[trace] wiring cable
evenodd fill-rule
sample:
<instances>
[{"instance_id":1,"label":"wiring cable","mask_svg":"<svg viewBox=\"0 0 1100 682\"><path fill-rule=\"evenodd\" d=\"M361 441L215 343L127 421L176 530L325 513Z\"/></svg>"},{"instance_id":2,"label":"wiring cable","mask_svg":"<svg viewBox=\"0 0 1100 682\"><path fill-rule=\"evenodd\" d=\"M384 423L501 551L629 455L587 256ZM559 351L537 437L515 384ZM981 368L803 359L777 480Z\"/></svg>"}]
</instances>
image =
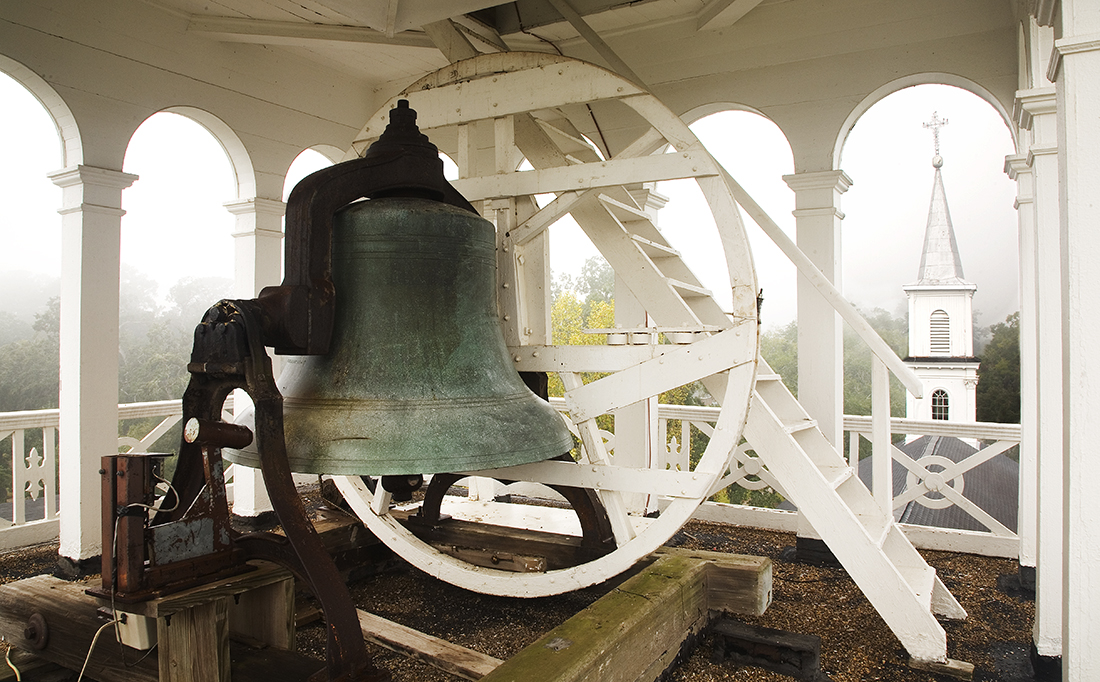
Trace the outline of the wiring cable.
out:
<instances>
[{"instance_id":1,"label":"wiring cable","mask_svg":"<svg viewBox=\"0 0 1100 682\"><path fill-rule=\"evenodd\" d=\"M17 666L12 662L10 657L11 653L10 643L5 651L5 661L10 669L14 672L17 682L22 682L21 673ZM0 637L0 641L6 641L4 638Z\"/></svg>"},{"instance_id":2,"label":"wiring cable","mask_svg":"<svg viewBox=\"0 0 1100 682\"><path fill-rule=\"evenodd\" d=\"M119 621L117 619L113 619L100 627L96 632L89 647L84 663L76 682L81 682L97 642L103 631Z\"/></svg>"},{"instance_id":3,"label":"wiring cable","mask_svg":"<svg viewBox=\"0 0 1100 682\"><path fill-rule=\"evenodd\" d=\"M112 621L106 625L114 624L115 636L119 646L120 657L124 667L128 668L137 665L147 657L156 648L156 644L135 662L131 664L126 662L125 648L122 642L121 628L119 627L123 621L118 615L115 604L115 594L117 590L117 547L119 520L131 509L143 509L154 512L164 511L169 512L178 508L180 501L178 493L169 481L153 471L152 475L167 487L168 491L173 495L174 501L172 506L167 508L161 506L138 503L132 503L125 506L116 514L113 531L111 552L112 566L116 567L112 572L112 582L110 594ZM160 498L161 504L167 498L167 494ZM93 648L95 642L93 638Z\"/></svg>"}]
</instances>

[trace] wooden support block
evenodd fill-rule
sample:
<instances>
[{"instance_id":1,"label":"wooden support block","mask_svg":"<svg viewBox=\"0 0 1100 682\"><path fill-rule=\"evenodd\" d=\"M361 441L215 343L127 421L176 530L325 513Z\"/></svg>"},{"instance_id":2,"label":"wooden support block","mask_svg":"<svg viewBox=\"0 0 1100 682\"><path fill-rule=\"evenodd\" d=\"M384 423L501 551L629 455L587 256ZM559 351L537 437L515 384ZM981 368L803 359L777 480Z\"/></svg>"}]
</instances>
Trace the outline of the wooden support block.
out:
<instances>
[{"instance_id":1,"label":"wooden support block","mask_svg":"<svg viewBox=\"0 0 1100 682\"><path fill-rule=\"evenodd\" d=\"M973 680L974 665L970 663L953 659L948 659L944 662L921 661L911 658L909 662L909 666L915 669L953 677L964 680Z\"/></svg>"},{"instance_id":2,"label":"wooden support block","mask_svg":"<svg viewBox=\"0 0 1100 682\"><path fill-rule=\"evenodd\" d=\"M688 550L677 548L662 548L655 554L683 556L707 561L707 589L708 607L712 612L742 615L762 615L772 602L773 572L771 560L765 557L732 554L702 550Z\"/></svg>"},{"instance_id":3,"label":"wooden support block","mask_svg":"<svg viewBox=\"0 0 1100 682\"><path fill-rule=\"evenodd\" d=\"M568 620L482 678L484 682L526 682L530 680L628 682L653 680L674 660L686 638L702 629L708 618L706 587L707 565L705 561L666 554L584 610Z\"/></svg>"},{"instance_id":4,"label":"wooden support block","mask_svg":"<svg viewBox=\"0 0 1100 682\"><path fill-rule=\"evenodd\" d=\"M158 652L160 682L230 682L230 663L228 629L228 598L223 597L205 601L157 620Z\"/></svg>"},{"instance_id":5,"label":"wooden support block","mask_svg":"<svg viewBox=\"0 0 1100 682\"><path fill-rule=\"evenodd\" d=\"M296 624L295 609L295 581L287 575L287 579L277 581L236 595L229 605L229 631L231 635L239 635L259 641L277 649L294 650L294 637Z\"/></svg>"},{"instance_id":6,"label":"wooden support block","mask_svg":"<svg viewBox=\"0 0 1100 682\"><path fill-rule=\"evenodd\" d=\"M501 660L412 629L363 610L357 610L358 616L365 639L391 650L408 655L454 675L470 680L480 680L501 665Z\"/></svg>"}]
</instances>

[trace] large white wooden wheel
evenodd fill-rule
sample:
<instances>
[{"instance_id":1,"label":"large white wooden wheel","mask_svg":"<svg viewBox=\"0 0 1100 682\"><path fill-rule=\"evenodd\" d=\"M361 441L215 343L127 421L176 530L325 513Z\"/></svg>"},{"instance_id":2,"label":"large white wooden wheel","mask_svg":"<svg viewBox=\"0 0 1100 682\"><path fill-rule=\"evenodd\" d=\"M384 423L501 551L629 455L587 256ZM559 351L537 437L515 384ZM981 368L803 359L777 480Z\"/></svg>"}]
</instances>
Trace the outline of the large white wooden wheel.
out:
<instances>
[{"instance_id":1,"label":"large white wooden wheel","mask_svg":"<svg viewBox=\"0 0 1100 682\"><path fill-rule=\"evenodd\" d=\"M421 80L386 104L365 126L348 157L361 154L385 127L390 109L403 97L418 112L418 127L460 166L456 188L497 225L501 323L518 370L557 372L563 379L568 420L584 446L580 462L551 461L469 474L595 490L609 515L617 549L588 563L542 572L513 572L473 564L421 541L392 516L390 496L379 485L374 495L358 477L337 477L337 485L357 515L392 550L425 572L459 586L484 593L515 596L546 596L599 583L625 570L669 539L714 490L729 467L742 435L755 379L758 337L755 275L740 215L715 162L685 124L654 97L624 78L591 64L547 54L498 53L458 62ZM588 346L550 345L549 229L566 213L571 214L649 315L651 323L677 343ZM725 311L700 284L674 248L675 226L659 232L626 189L641 183L682 178L696 179L715 219L726 258L733 295L732 311ZM618 448L611 448L594 418L700 380L722 407L705 452L697 463L668 461L663 442L617 434ZM546 507L497 504L519 518L510 525L544 528ZM443 512L469 519L485 518L487 502L457 500ZM657 519L631 512L627 500L659 495L664 502ZM582 134L597 121L614 154L604 161ZM540 210L532 195L552 192L557 198ZM599 371L608 375L584 385L580 373ZM516 171L520 158L526 158L536 170ZM627 440L649 444L641 448L623 446Z\"/></svg>"}]
</instances>

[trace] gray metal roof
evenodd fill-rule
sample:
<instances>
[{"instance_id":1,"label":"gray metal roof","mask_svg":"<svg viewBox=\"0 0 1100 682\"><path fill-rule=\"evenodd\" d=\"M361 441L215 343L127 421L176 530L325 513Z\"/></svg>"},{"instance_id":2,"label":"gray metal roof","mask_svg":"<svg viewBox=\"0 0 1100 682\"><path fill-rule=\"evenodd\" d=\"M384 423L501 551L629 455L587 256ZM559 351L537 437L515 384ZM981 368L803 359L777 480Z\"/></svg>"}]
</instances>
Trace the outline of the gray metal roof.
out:
<instances>
[{"instance_id":1,"label":"gray metal roof","mask_svg":"<svg viewBox=\"0 0 1100 682\"><path fill-rule=\"evenodd\" d=\"M1014 448L992 458L963 474L963 488L962 495L1015 533L1017 527L1018 505L1019 464L1008 456L1018 450ZM895 519L902 523L984 532L990 530L965 511L953 505L942 509L930 508L914 501L895 512ZM949 437L923 436L909 443L897 447L917 461L932 454L958 463L978 451L960 439ZM893 463L892 480L894 496L900 495L906 488L908 470L895 459ZM860 461L858 469L859 477L870 490L872 481L871 459L867 458ZM937 493L930 493L927 497L931 499L942 497Z\"/></svg>"}]
</instances>

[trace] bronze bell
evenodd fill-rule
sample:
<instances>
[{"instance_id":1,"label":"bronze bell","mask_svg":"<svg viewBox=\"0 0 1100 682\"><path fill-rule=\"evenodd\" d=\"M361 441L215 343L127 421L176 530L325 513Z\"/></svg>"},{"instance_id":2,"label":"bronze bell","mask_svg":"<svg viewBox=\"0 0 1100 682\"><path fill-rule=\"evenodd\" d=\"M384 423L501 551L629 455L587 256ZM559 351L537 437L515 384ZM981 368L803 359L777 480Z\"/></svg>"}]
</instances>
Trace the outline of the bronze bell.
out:
<instances>
[{"instance_id":1,"label":"bronze bell","mask_svg":"<svg viewBox=\"0 0 1100 682\"><path fill-rule=\"evenodd\" d=\"M328 353L288 357L277 387L283 395L285 439L292 471L340 475L397 475L470 471L541 461L561 455L572 447L572 438L556 410L529 390L514 368L501 331L496 298L496 227L473 212L435 199L421 187L388 187L383 191L363 191L371 199L344 205L331 220L331 279L336 295ZM446 184L435 147L415 129L415 113L406 106L391 111L391 125L361 161L404 154L438 166L439 181ZM248 466L260 465L256 451L225 450L226 459ZM398 139L391 129L412 124ZM237 420L251 422L249 414Z\"/></svg>"}]
</instances>

